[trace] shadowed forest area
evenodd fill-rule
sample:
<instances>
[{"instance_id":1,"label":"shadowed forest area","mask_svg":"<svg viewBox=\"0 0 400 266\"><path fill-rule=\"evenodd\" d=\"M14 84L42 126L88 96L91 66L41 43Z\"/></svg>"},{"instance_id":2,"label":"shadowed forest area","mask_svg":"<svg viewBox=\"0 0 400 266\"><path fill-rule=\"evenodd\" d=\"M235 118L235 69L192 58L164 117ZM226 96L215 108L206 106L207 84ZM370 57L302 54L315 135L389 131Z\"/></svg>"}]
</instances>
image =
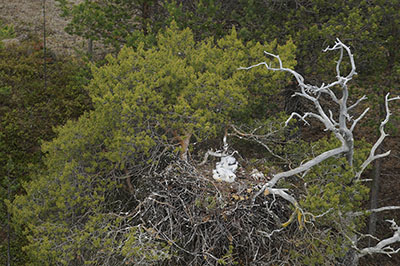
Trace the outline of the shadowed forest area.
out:
<instances>
[{"instance_id":1,"label":"shadowed forest area","mask_svg":"<svg viewBox=\"0 0 400 266\"><path fill-rule=\"evenodd\" d=\"M202 0L64 0L0 1L0 265L400 265L400 103L399 97L400 71L400 1L231 0L224 1Z\"/></svg>"}]
</instances>

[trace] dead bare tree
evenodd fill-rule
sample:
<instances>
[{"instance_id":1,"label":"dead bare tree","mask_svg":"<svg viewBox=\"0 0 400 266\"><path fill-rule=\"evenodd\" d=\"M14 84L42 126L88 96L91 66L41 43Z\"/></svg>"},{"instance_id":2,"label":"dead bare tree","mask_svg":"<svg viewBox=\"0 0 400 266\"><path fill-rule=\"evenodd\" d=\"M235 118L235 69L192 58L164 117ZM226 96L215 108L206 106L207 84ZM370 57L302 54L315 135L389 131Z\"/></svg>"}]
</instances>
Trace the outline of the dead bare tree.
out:
<instances>
[{"instance_id":1,"label":"dead bare tree","mask_svg":"<svg viewBox=\"0 0 400 266\"><path fill-rule=\"evenodd\" d=\"M261 66L265 66L268 70L275 71L281 71L289 73L294 76L300 88L300 92L295 92L293 96L303 97L314 105L315 111L311 111L301 115L295 112L291 114L286 124L295 117L309 124L307 118L314 118L322 123L325 127L325 131L331 131L340 142L341 146L324 152L310 160L290 170L273 175L271 179L263 185L253 198L253 203L258 196L270 194L279 196L292 203L295 207L295 213L300 217L304 214L295 197L291 195L284 189L275 187L281 179L287 178L298 174L305 173L313 167L321 163L327 159L338 156L345 156L350 167L353 167L354 143L354 138L353 133L356 126L361 119L362 119L370 109L366 108L359 116L354 116L350 114L361 102L367 98L365 95L357 100L354 104L349 105L349 95L348 82L357 74L353 55L350 48L337 39L335 46L326 48L323 52L339 50L340 56L336 64L336 81L318 86L305 83L303 76L291 69L284 67L279 55L275 55L267 52L265 54L272 57L278 61L278 66L274 67L272 63L263 62L249 67L241 67L240 69L250 69ZM391 221L392 229L396 231L393 236L387 239L381 240L375 247L359 248L357 246L359 237L355 234L345 236L351 241L354 254L350 259L349 265L357 265L359 258L368 254L380 253L388 255L399 252L400 248L396 250L390 247L393 243L400 242L399 228L394 221ZM381 122L380 129L380 136L373 146L368 157L363 163L358 171L354 173L354 182L363 182L362 174L367 167L375 160L389 155L390 151L381 154L377 154L377 148L380 146L387 135L384 130L385 125L387 124L391 115L389 108L389 102L395 100L400 99L400 97L389 98L389 93L385 98L386 118ZM324 105L321 100L322 96L327 96L337 107L338 113L334 114L329 107ZM341 70L341 66L345 55L349 56L348 57L351 69L347 75L342 75ZM398 206L392 206L366 211L369 213L392 209L398 209ZM343 216L350 218L362 214L358 213L347 213ZM340 88L340 97L335 93L333 88Z\"/></svg>"}]
</instances>

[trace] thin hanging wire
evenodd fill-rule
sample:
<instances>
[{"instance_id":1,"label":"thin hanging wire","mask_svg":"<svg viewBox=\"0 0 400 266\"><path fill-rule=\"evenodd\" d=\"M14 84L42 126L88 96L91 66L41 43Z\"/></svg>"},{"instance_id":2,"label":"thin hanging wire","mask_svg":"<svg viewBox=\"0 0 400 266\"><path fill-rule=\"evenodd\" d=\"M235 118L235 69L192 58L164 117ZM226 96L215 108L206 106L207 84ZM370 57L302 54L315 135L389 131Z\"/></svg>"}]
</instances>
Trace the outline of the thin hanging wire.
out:
<instances>
[{"instance_id":1,"label":"thin hanging wire","mask_svg":"<svg viewBox=\"0 0 400 266\"><path fill-rule=\"evenodd\" d=\"M46 47L46 0L43 0L42 4L43 18L43 53L44 53L43 57L43 61L44 81L44 89L47 90L47 68L46 59L47 54Z\"/></svg>"},{"instance_id":2,"label":"thin hanging wire","mask_svg":"<svg viewBox=\"0 0 400 266\"><path fill-rule=\"evenodd\" d=\"M7 210L7 266L11 266L11 235L10 220L11 222L10 210ZM11 188L10 179L8 176L8 186L7 191L8 197L8 201L11 202Z\"/></svg>"}]
</instances>

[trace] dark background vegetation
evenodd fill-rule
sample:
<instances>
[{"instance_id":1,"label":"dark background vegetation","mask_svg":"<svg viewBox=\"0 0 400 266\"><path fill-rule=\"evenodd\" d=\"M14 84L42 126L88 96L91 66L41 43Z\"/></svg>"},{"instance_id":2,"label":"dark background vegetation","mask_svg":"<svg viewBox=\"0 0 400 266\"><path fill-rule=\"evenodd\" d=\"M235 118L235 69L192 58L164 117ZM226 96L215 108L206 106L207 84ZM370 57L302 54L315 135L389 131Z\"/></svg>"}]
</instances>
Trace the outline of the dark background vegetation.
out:
<instances>
[{"instance_id":1,"label":"dark background vegetation","mask_svg":"<svg viewBox=\"0 0 400 266\"><path fill-rule=\"evenodd\" d=\"M21 249L28 241L18 228L12 227L8 231L7 208L5 202L12 202L14 197L25 193L22 185L43 169L41 144L55 137L54 127L65 124L69 120L75 120L85 112L91 110L91 100L84 89L91 77L88 62L103 65L106 53L116 55L124 45L136 48L141 41L148 49L157 44L156 35L164 30L174 20L181 29L190 28L197 42L211 36L216 40L228 34L235 26L239 40L269 43L275 40L282 45L291 39L296 46L296 70L313 83L318 84L332 79L334 66L334 54L323 54L322 49L333 44L337 37L350 47L355 55L358 76L352 83L353 98L367 94L369 104L372 108L363 125L356 133L357 138L364 138L370 143L374 142L378 135L377 127L383 115L382 100L387 91L398 96L400 80L400 5L398 0L380 1L353 0L349 1L278 0L194 1L121 0L109 1L75 1L83 3L79 9L62 0L46 0L46 37L47 53L44 61L43 24L43 7L41 1L0 0L0 15L5 39L15 39L10 42L4 42L0 50L0 168L1 200L0 263L6 263L8 240L11 240L12 265L22 265L30 260ZM393 115L389 131L391 135L386 139L382 150L392 149L391 155L374 164L376 170L367 172L376 182L371 182L371 191L377 191L377 206L400 205L400 139L398 122L400 109L398 105L392 108ZM282 103L279 108L287 113L305 110L306 104L289 96L296 88L295 84L285 83L281 91ZM379 237L387 237L391 234L384 220L390 218L400 221L400 212L378 214L376 233ZM390 259L382 255L362 258L360 265L400 265L399 254ZM322 135L319 128L300 128L300 138L307 141L317 141ZM5 25L12 26L13 30L4 29ZM364 202L367 209L370 205L369 201Z\"/></svg>"}]
</instances>

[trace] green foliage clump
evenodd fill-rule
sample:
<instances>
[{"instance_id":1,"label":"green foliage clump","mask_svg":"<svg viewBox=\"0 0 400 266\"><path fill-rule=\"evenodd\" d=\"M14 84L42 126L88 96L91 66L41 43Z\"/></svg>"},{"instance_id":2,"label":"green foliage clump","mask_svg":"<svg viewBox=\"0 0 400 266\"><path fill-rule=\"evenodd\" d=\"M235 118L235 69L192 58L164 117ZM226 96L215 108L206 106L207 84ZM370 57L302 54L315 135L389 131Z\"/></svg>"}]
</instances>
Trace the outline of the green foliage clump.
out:
<instances>
[{"instance_id":1,"label":"green foliage clump","mask_svg":"<svg viewBox=\"0 0 400 266\"><path fill-rule=\"evenodd\" d=\"M71 18L66 30L68 33L77 35L95 41L100 41L101 43L115 47L117 51L122 47L120 46L137 40L142 41L146 39L150 44L154 43L158 31L164 23L166 16L165 10L159 1L151 0L111 0L90 1L86 0L78 3L73 3L67 0L57 0L63 11L62 15Z\"/></svg>"},{"instance_id":2,"label":"green foliage clump","mask_svg":"<svg viewBox=\"0 0 400 266\"><path fill-rule=\"evenodd\" d=\"M144 0L119 0L83 1L79 3L73 3L67 0L58 0L62 9L62 15L71 18L66 30L68 33L76 35L108 45L114 46L118 52L123 45L127 45L136 48L140 42L146 43L146 48L157 44L156 36L168 27L172 21L176 21L181 30L188 27L192 30L196 41L199 41L212 36L218 38L223 37L233 25L229 25L225 22L226 10L221 7L221 4L212 0L200 1L166 1Z\"/></svg>"},{"instance_id":3,"label":"green foliage clump","mask_svg":"<svg viewBox=\"0 0 400 266\"><path fill-rule=\"evenodd\" d=\"M306 265L317 265L343 258L349 247L349 241L345 235L351 235L356 231L364 227L364 221L363 217L352 217L351 215L356 212L362 210L362 203L369 198L369 188L362 182L354 178L356 172L367 157L371 146L364 141L355 142L354 167L349 167L345 157L336 158L330 158L315 166L304 177L305 194L300 202L301 207L306 211L316 216L321 215L315 222L311 216L306 215L305 220L309 219L316 224L315 231L319 236L311 239L304 238L305 244L312 247L306 255L298 253ZM341 143L333 136L329 138L324 138L312 144L314 154L319 154L324 151L338 147Z\"/></svg>"},{"instance_id":4,"label":"green foliage clump","mask_svg":"<svg viewBox=\"0 0 400 266\"><path fill-rule=\"evenodd\" d=\"M312 171L306 176L304 181L307 182L307 190L308 194L307 198L304 202L307 206L313 212L323 213L331 209L345 213L359 210L362 202L368 195L368 188L361 182L354 179L355 171L367 157L370 148L368 144L364 142L359 142L355 153L354 160L355 168L350 168L347 164L345 158L330 158L318 165L314 167ZM315 150L318 151L332 149L338 146L338 142L331 139L322 139L316 143ZM327 221L331 220L328 217Z\"/></svg>"},{"instance_id":5,"label":"green foliage clump","mask_svg":"<svg viewBox=\"0 0 400 266\"><path fill-rule=\"evenodd\" d=\"M117 57L108 56L105 66L91 68L93 77L87 87L94 109L56 129L57 137L41 147L46 156L44 162L47 170L35 175L32 182L25 185L26 195L18 196L14 202L13 213L17 224L24 228L28 241L25 249L34 264L55 264L84 263L118 265L126 262L133 265L140 260L154 262L168 257L168 243L149 236L147 243L143 241L143 234L150 234L151 229L138 228L128 217L121 214L132 210L152 189L144 177L152 174L152 170L167 163L168 159L163 154L177 138L190 134L201 140L214 136L232 121L248 121L266 114L249 112L254 104L261 104L261 99L267 100L281 84L282 73L264 74L262 70L238 71L237 67L251 65L262 53L263 49L281 51L290 66L295 64L294 58L290 56L295 46L291 43L280 47L273 43L268 48L255 43L243 44L237 37L234 28L231 34L215 43L212 39L196 43L190 29L180 30L173 22L171 27L157 37L158 47L144 49L144 43L138 45L137 49L123 48ZM209 201L209 208L214 208L213 203ZM256 102L252 95L258 95Z\"/></svg>"},{"instance_id":6,"label":"green foliage clump","mask_svg":"<svg viewBox=\"0 0 400 266\"><path fill-rule=\"evenodd\" d=\"M152 117L157 121L157 127L163 129L166 135L170 130L180 136L193 134L200 139L215 135L218 129L222 130L223 126L233 121L248 121L257 118L262 118L275 108L272 102L269 106L265 104L284 83L285 78L282 73L272 73L266 75L263 69L255 69L251 71L237 71L238 66L247 66L260 60L263 49L272 50L278 50L289 66L296 64L292 54L295 46L290 42L283 46L277 46L276 41L265 47L257 43L243 44L237 37L235 29L226 37L217 41L215 46L213 38L196 43L191 31L187 29L179 31L174 21L171 27L157 37L158 46L147 50L141 44L136 50L129 48L124 48L115 59L109 55L107 64L103 67L94 69L94 79L89 88L91 96L96 106L105 105L108 101L120 102L124 113L129 113L135 111L131 106L123 103L128 94L135 93L149 96L148 101L140 103L141 112L153 113ZM142 116L136 112L135 117Z\"/></svg>"},{"instance_id":7,"label":"green foliage clump","mask_svg":"<svg viewBox=\"0 0 400 266\"><path fill-rule=\"evenodd\" d=\"M2 40L11 38L15 37L14 27L11 25L3 25L3 24L0 20L0 50L3 46L3 43L1 42Z\"/></svg>"},{"instance_id":8,"label":"green foliage clump","mask_svg":"<svg viewBox=\"0 0 400 266\"><path fill-rule=\"evenodd\" d=\"M1 203L0 218L1 227L5 229L8 222L6 218L7 208L4 201L10 203L16 194L24 194L22 184L30 180L31 173L39 171L43 166L41 161L43 154L40 149L41 141L49 141L55 134L52 127L65 123L66 120L76 118L90 107L90 101L82 86L85 82L86 75L83 64L72 58L59 59L55 57L49 58L47 68L47 87L44 86L43 59L43 53L39 42L32 40L10 48L0 48L0 55L0 143L0 199ZM14 263L21 264L24 259L19 246L25 241L18 229L14 228L11 232ZM7 243L6 239L1 238L1 262L5 262ZM2 230L2 235L7 233Z\"/></svg>"},{"instance_id":9,"label":"green foliage clump","mask_svg":"<svg viewBox=\"0 0 400 266\"><path fill-rule=\"evenodd\" d=\"M227 26L225 21L228 14L226 14L227 8L223 8L220 2L212 0L202 0L198 1L172 1L166 3L165 7L169 15L169 20L175 20L180 28L189 28L192 30L196 40L202 40L209 37L220 38L225 35L228 27L230 28L232 25Z\"/></svg>"}]
</instances>

